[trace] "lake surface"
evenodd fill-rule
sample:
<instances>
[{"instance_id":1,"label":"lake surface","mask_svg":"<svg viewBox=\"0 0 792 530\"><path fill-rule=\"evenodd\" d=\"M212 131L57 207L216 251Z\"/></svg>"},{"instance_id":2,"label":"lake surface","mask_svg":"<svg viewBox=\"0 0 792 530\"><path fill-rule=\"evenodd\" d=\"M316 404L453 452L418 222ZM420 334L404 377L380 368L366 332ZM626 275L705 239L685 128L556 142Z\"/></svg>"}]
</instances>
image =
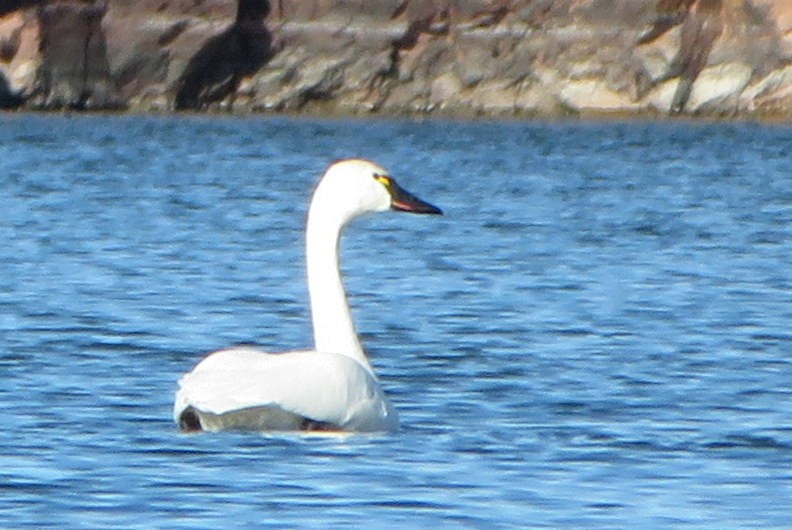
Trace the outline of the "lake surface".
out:
<instances>
[{"instance_id":1,"label":"lake surface","mask_svg":"<svg viewBox=\"0 0 792 530\"><path fill-rule=\"evenodd\" d=\"M430 122L201 117L63 116L0 114L0 519L4 528L592 528L790 528L792 521L792 127L759 124ZM368 157L387 167L403 186L446 210L443 218L391 214L368 217L351 226L342 245L343 268L359 332L403 424L396 434L336 438L246 433L181 435L170 416L177 379L210 350L251 342L274 352L308 346L312 343L304 275L303 226L310 191L330 160L351 156Z\"/></svg>"}]
</instances>

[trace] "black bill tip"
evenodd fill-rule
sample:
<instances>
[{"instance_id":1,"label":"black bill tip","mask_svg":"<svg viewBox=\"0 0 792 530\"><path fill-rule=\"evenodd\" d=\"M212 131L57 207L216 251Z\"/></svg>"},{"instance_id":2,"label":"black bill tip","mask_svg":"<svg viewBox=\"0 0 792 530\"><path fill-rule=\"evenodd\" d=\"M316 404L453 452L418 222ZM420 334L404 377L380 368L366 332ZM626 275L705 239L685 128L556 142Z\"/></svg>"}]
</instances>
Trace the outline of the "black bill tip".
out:
<instances>
[{"instance_id":1,"label":"black bill tip","mask_svg":"<svg viewBox=\"0 0 792 530\"><path fill-rule=\"evenodd\" d=\"M443 213L441 209L417 197L400 187L395 181L391 180L389 188L392 197L391 208L393 210L419 214L442 215Z\"/></svg>"}]
</instances>

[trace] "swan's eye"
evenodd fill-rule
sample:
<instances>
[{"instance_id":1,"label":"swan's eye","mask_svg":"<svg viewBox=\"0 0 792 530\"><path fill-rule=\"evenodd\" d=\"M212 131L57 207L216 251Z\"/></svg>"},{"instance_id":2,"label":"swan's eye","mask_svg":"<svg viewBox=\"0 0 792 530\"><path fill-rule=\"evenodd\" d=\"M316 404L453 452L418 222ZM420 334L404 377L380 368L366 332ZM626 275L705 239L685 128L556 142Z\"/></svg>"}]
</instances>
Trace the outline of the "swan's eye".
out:
<instances>
[{"instance_id":1,"label":"swan's eye","mask_svg":"<svg viewBox=\"0 0 792 530\"><path fill-rule=\"evenodd\" d=\"M392 185L392 179L389 177L385 175L378 174L374 174L374 178L383 185L386 189L390 189Z\"/></svg>"}]
</instances>

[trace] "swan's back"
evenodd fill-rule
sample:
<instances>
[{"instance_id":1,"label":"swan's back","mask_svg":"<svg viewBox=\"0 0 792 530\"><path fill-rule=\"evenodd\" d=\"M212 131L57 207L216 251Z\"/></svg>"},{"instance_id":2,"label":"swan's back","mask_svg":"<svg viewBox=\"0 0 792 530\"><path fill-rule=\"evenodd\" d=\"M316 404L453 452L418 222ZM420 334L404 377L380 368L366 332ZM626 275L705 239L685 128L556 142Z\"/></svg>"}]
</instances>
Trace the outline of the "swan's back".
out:
<instances>
[{"instance_id":1,"label":"swan's back","mask_svg":"<svg viewBox=\"0 0 792 530\"><path fill-rule=\"evenodd\" d=\"M376 378L367 368L348 356L310 351L303 351L271 354L251 348L236 348L212 353L181 379L174 405L174 419L185 430L321 430L371 431L394 430L398 423L396 413L384 395Z\"/></svg>"}]
</instances>

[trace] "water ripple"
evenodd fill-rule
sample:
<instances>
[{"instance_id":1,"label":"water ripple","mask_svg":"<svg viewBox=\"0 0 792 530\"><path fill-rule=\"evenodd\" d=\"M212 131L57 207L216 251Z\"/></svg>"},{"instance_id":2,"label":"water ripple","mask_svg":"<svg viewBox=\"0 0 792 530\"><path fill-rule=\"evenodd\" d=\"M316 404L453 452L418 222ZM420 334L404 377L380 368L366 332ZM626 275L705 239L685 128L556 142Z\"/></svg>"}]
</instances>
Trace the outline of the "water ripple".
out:
<instances>
[{"instance_id":1,"label":"water ripple","mask_svg":"<svg viewBox=\"0 0 792 530\"><path fill-rule=\"evenodd\" d=\"M0 393L4 414L0 507L6 527L176 528L287 527L654 527L747 528L788 526L790 510L789 464L792 454L790 360L792 200L788 163L789 127L748 124L538 123L366 121L240 118L0 115L2 175L0 246ZM391 169L407 187L445 208L440 220L392 215L355 223L342 247L344 269L358 328L403 423L398 434L329 438L231 433L202 436L180 435L170 417L175 380L207 352L234 344L258 344L275 351L311 344L302 244L307 195L329 159L352 155L372 157Z\"/></svg>"}]
</instances>

